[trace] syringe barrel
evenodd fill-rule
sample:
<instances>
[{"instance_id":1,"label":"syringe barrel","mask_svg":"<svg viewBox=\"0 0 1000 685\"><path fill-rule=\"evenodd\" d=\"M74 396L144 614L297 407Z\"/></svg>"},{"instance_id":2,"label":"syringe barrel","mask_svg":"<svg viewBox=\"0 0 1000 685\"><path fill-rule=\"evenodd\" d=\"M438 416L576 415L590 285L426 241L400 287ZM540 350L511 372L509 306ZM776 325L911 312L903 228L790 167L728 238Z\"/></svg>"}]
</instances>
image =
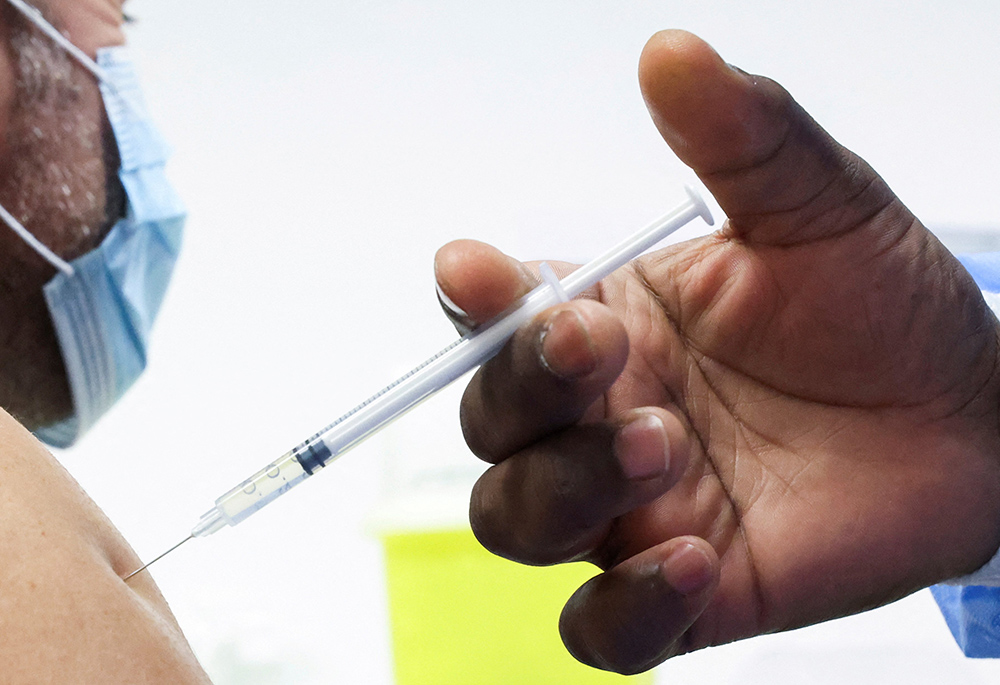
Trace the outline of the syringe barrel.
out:
<instances>
[{"instance_id":1,"label":"syringe barrel","mask_svg":"<svg viewBox=\"0 0 1000 685\"><path fill-rule=\"evenodd\" d=\"M235 525L266 505L305 479L309 475L295 457L294 449L268 465L217 499L215 508L230 527Z\"/></svg>"},{"instance_id":2,"label":"syringe barrel","mask_svg":"<svg viewBox=\"0 0 1000 685\"><path fill-rule=\"evenodd\" d=\"M441 351L216 500L215 510L205 515L201 529L207 534L219 528L221 519L230 525L235 525L442 389L496 354L519 327L541 312L567 298L576 296L681 226L700 215L711 225L711 216L701 198L689 188L689 200L660 219L650 224L560 281L559 292L547 283L540 285L499 316Z\"/></svg>"},{"instance_id":3,"label":"syringe barrel","mask_svg":"<svg viewBox=\"0 0 1000 685\"><path fill-rule=\"evenodd\" d=\"M546 283L542 283L497 317L455 342L306 441L298 458L309 474L323 467L423 401L495 355L518 328L548 308L561 302L564 296L573 298L661 240L667 235L698 216L702 216L711 224L711 216L703 201L696 192L688 187L688 201L614 246L599 257L573 272L560 282L560 292Z\"/></svg>"},{"instance_id":4,"label":"syringe barrel","mask_svg":"<svg viewBox=\"0 0 1000 685\"><path fill-rule=\"evenodd\" d=\"M485 326L461 338L315 435L295 450L302 466L310 474L325 466L422 402L495 355L518 328L537 314L560 301L558 294L543 284L521 299L518 305Z\"/></svg>"}]
</instances>

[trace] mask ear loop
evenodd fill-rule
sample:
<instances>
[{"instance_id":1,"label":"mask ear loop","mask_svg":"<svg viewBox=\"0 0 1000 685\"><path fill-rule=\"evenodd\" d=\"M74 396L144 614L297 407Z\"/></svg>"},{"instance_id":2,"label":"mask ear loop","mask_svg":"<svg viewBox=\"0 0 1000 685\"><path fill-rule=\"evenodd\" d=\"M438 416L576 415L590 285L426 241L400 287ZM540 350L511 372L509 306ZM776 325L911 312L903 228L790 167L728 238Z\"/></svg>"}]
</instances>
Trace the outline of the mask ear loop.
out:
<instances>
[{"instance_id":1,"label":"mask ear loop","mask_svg":"<svg viewBox=\"0 0 1000 685\"><path fill-rule=\"evenodd\" d=\"M0 218L34 250L54 267L68 276L73 276L75 272L73 266L58 256L26 229L7 209L0 205Z\"/></svg>"},{"instance_id":2,"label":"mask ear loop","mask_svg":"<svg viewBox=\"0 0 1000 685\"><path fill-rule=\"evenodd\" d=\"M103 70L87 55L44 19L40 11L22 0L8 0L22 15L75 58L96 77L103 82L107 81Z\"/></svg>"},{"instance_id":3,"label":"mask ear loop","mask_svg":"<svg viewBox=\"0 0 1000 685\"><path fill-rule=\"evenodd\" d=\"M40 11L23 0L8 0L9 4L22 14L28 21L49 37L58 45L64 49L103 84L113 89L133 112L139 111L135 103L120 93L101 67L53 26L45 20ZM72 266L53 252L33 235L8 211L0 204L0 218L34 250L54 267L68 276L72 276L75 272Z\"/></svg>"},{"instance_id":4,"label":"mask ear loop","mask_svg":"<svg viewBox=\"0 0 1000 685\"><path fill-rule=\"evenodd\" d=\"M86 68L98 78L103 80L103 71L84 53L80 50L41 17L41 13L35 8L20 0L7 0L32 23L72 55ZM55 268L68 276L72 276L75 272L72 266L53 252L25 228L7 209L0 205L0 218L27 244Z\"/></svg>"},{"instance_id":5,"label":"mask ear loop","mask_svg":"<svg viewBox=\"0 0 1000 685\"><path fill-rule=\"evenodd\" d=\"M61 33L44 18L39 10L23 0L7 0L17 10L31 23L48 36L58 45L65 50L98 79L101 84L112 89L133 112L141 115L141 109L131 99L120 92L104 70L84 52Z\"/></svg>"}]
</instances>

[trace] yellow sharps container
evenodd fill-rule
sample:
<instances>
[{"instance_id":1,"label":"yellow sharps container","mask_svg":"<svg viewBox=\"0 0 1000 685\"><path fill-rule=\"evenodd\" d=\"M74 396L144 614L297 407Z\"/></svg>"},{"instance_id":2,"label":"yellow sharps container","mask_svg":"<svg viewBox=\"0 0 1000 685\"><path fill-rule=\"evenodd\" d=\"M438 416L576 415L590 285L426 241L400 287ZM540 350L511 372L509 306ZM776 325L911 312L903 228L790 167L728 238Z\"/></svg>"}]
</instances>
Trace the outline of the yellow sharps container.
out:
<instances>
[{"instance_id":1,"label":"yellow sharps container","mask_svg":"<svg viewBox=\"0 0 1000 685\"><path fill-rule=\"evenodd\" d=\"M585 666L569 655L559 637L558 621L563 605L579 586L599 571L595 566L582 563L539 568L524 566L492 555L480 546L468 524L469 491L486 466L469 455L459 431L447 429L456 414L461 387L452 396L427 405L421 422L401 420L386 441L383 499L369 520L370 528L383 541L395 680L396 685L653 685L652 673L626 677ZM446 428L427 431L429 425Z\"/></svg>"},{"instance_id":2,"label":"yellow sharps container","mask_svg":"<svg viewBox=\"0 0 1000 685\"><path fill-rule=\"evenodd\" d=\"M527 567L495 556L483 549L467 526L448 525L433 516L421 526L413 526L421 517L405 516L406 525L394 526L384 516L378 525L385 553L395 679L396 685L594 685L610 683L653 685L652 673L626 677L594 669L577 662L567 652L558 634L558 620L563 604L578 587L597 572L597 568L584 563L547 567Z\"/></svg>"}]
</instances>

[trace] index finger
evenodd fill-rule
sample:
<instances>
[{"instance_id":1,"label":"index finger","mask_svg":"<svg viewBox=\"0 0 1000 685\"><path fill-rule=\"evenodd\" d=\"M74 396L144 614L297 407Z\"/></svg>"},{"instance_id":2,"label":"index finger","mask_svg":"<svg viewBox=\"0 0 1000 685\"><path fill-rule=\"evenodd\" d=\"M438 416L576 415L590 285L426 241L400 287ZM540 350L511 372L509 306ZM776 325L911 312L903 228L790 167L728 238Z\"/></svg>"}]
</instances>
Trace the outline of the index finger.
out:
<instances>
[{"instance_id":1,"label":"index finger","mask_svg":"<svg viewBox=\"0 0 1000 685\"><path fill-rule=\"evenodd\" d=\"M497 462L549 432L577 420L617 377L627 356L627 337L619 320L605 307L594 302L576 301L548 309L519 330L496 357L485 364L470 383L462 403L462 427L471 451L487 461ZM495 317L533 288L539 279L530 267L481 242L464 240L447 244L437 253L435 268L440 300L453 321L462 331ZM564 272L571 266L558 263L554 268ZM596 287L585 294L594 296Z\"/></svg>"},{"instance_id":2,"label":"index finger","mask_svg":"<svg viewBox=\"0 0 1000 685\"><path fill-rule=\"evenodd\" d=\"M606 306L587 300L578 300L552 307L518 330L498 355L482 366L468 386L461 405L461 422L466 441L472 451L486 461L497 463L539 439L581 419L619 376L628 357L628 339L622 323Z\"/></svg>"},{"instance_id":3,"label":"index finger","mask_svg":"<svg viewBox=\"0 0 1000 685\"><path fill-rule=\"evenodd\" d=\"M539 279L521 262L484 243L472 240L457 240L443 246L435 256L434 269L439 299L446 313L461 331L465 332L501 313L516 300L526 294L539 283Z\"/></svg>"}]
</instances>

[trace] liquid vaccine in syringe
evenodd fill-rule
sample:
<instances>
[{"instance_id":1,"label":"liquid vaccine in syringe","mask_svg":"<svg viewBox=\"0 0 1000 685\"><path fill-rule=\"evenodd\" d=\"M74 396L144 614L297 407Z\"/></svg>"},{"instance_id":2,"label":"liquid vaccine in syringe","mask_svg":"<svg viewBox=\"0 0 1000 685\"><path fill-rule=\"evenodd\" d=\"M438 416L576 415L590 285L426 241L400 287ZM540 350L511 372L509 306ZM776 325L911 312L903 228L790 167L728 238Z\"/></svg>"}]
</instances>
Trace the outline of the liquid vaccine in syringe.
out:
<instances>
[{"instance_id":1,"label":"liquid vaccine in syringe","mask_svg":"<svg viewBox=\"0 0 1000 685\"><path fill-rule=\"evenodd\" d=\"M453 343L217 499L214 506L202 516L188 537L125 578L131 577L191 538L207 536L227 526L234 526L265 506L426 399L495 355L519 327L549 307L571 299L699 216L712 226L713 219L705 203L695 191L689 188L687 200L681 205L559 281L546 264L542 265L543 282L504 313Z\"/></svg>"}]
</instances>

